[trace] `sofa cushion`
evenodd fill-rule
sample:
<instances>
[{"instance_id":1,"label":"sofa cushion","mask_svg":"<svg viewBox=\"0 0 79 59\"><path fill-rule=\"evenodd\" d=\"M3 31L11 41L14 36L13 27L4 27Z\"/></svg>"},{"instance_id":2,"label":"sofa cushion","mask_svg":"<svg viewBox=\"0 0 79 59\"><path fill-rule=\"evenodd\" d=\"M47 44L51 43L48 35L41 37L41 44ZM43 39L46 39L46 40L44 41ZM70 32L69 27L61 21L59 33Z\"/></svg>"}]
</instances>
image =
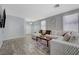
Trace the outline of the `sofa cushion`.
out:
<instances>
[{"instance_id":1,"label":"sofa cushion","mask_svg":"<svg viewBox=\"0 0 79 59\"><path fill-rule=\"evenodd\" d=\"M64 40L67 41L69 41L71 36L71 34L70 33L66 33L64 36Z\"/></svg>"}]
</instances>

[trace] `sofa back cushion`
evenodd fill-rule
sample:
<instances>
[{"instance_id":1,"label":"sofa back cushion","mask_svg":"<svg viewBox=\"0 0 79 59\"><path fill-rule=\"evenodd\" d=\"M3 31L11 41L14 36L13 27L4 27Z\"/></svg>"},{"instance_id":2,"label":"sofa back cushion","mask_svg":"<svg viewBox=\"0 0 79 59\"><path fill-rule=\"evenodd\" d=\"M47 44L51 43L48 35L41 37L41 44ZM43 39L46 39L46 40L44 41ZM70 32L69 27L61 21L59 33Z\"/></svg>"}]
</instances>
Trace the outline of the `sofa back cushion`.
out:
<instances>
[{"instance_id":1,"label":"sofa back cushion","mask_svg":"<svg viewBox=\"0 0 79 59\"><path fill-rule=\"evenodd\" d=\"M79 33L73 32L71 37L69 41L69 42L79 44Z\"/></svg>"}]
</instances>

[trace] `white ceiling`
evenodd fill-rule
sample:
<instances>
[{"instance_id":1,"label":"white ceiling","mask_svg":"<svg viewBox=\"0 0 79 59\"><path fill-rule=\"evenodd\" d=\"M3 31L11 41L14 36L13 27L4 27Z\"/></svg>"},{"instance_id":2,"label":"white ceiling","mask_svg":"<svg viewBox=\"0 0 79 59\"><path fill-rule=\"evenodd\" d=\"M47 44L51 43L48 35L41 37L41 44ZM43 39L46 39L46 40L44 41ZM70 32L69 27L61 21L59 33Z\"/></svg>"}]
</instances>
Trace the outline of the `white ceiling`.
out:
<instances>
[{"instance_id":1,"label":"white ceiling","mask_svg":"<svg viewBox=\"0 0 79 59\"><path fill-rule=\"evenodd\" d=\"M34 21L39 20L43 18L51 16L64 12L75 9L79 8L79 4L63 4L59 6L61 7L55 8L54 9L54 4L4 4L6 5L1 5L2 7L6 9L8 15L11 15L23 18L27 20L28 21Z\"/></svg>"}]
</instances>

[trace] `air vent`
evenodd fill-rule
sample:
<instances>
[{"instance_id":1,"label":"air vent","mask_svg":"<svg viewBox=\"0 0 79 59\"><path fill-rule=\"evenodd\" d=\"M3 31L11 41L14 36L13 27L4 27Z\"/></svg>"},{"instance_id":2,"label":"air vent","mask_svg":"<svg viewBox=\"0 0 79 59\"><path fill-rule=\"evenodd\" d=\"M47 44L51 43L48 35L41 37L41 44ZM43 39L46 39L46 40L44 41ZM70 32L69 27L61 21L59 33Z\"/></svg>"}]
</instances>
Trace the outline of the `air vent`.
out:
<instances>
[{"instance_id":1,"label":"air vent","mask_svg":"<svg viewBox=\"0 0 79 59\"><path fill-rule=\"evenodd\" d=\"M60 7L60 6L61 5L58 4L54 5L55 8Z\"/></svg>"}]
</instances>

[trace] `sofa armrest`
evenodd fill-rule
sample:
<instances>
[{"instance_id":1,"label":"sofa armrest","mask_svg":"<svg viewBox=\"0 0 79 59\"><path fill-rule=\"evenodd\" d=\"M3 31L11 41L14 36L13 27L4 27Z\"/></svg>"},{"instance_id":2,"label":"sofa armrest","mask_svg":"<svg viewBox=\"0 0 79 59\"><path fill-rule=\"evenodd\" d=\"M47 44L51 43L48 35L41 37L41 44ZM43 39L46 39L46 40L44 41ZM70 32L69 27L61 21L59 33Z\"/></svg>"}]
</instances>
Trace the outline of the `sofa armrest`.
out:
<instances>
[{"instance_id":1,"label":"sofa armrest","mask_svg":"<svg viewBox=\"0 0 79 59\"><path fill-rule=\"evenodd\" d=\"M66 41L58 40L53 39L53 40L50 41L50 54L53 55L78 55L79 53L79 45L67 42Z\"/></svg>"}]
</instances>

